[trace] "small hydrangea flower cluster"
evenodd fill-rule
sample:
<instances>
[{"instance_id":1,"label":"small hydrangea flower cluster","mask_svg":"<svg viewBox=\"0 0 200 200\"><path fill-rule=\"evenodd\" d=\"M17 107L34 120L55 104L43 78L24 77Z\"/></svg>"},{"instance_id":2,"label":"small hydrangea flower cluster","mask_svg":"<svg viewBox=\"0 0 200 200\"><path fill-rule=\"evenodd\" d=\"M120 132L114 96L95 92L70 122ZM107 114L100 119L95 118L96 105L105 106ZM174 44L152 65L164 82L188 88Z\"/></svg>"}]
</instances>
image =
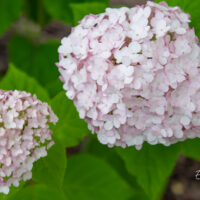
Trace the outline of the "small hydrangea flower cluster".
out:
<instances>
[{"instance_id":1,"label":"small hydrangea flower cluster","mask_svg":"<svg viewBox=\"0 0 200 200\"><path fill-rule=\"evenodd\" d=\"M83 118L87 121L92 132L96 132L100 142L111 147L115 145L124 147L133 145L140 149L144 141L146 141L151 144L156 144L160 143L166 146L179 141L200 136L200 50L198 41L195 35L194 30L189 28L189 15L185 14L179 7L170 7L164 2L158 4L148 1L146 5L129 8L124 7L117 9L107 8L105 13L87 16L74 28L69 36L62 39L59 49L59 61L58 66L67 96L73 100L81 118Z\"/></svg>"},{"instance_id":2,"label":"small hydrangea flower cluster","mask_svg":"<svg viewBox=\"0 0 200 200\"><path fill-rule=\"evenodd\" d=\"M42 157L47 156L47 149L51 147L54 143L51 136L52 134L48 124L51 122L55 124L57 122L57 118L47 103L43 103L29 93L24 92L15 90L16 91L6 91L0 90L0 192L7 194L11 185L18 186L20 180L29 180L32 176L31 170L35 161Z\"/></svg>"}]
</instances>

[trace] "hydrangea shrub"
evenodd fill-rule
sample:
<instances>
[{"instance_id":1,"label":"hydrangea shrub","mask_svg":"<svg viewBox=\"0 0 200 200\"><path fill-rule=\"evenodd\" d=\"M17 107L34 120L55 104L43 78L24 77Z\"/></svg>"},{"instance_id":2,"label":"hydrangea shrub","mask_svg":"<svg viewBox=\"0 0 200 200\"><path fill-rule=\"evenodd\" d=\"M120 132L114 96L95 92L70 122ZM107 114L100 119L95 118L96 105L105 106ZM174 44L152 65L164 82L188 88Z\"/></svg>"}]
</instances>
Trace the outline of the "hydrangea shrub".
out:
<instances>
[{"instance_id":1,"label":"hydrangea shrub","mask_svg":"<svg viewBox=\"0 0 200 200\"><path fill-rule=\"evenodd\" d=\"M20 180L27 180L31 179L32 175L31 171L34 162L43 157L47 155L47 151L54 143L52 139L52 132L49 128L49 123L56 123L58 119L51 109L47 103L43 103L34 96L29 93L21 91L6 91L0 90L0 122L1 126L0 131L0 192L8 194L10 185L18 186Z\"/></svg>"},{"instance_id":2,"label":"hydrangea shrub","mask_svg":"<svg viewBox=\"0 0 200 200\"><path fill-rule=\"evenodd\" d=\"M187 169L184 174L175 169L175 174L185 179L192 174L194 179L183 181L189 185L191 180L195 183L195 173L187 166L192 163L181 156L181 164L178 160L180 154L195 160L200 160L200 152L199 125L199 77L199 44L196 36L200 35L199 17L200 1L178 0L166 0L167 4L158 0L149 2L145 5L133 7L109 8L109 0L93 1L77 0L59 1L45 0L38 1L10 0L0 0L0 10L2 14L0 21L0 35L4 36L0 43L0 73L0 84L0 159L0 200L39 200L43 199L62 200L68 199L79 200L125 200L132 199L155 200L168 198L171 189L176 179L173 175L166 191L167 181L176 164ZM79 25L73 28L70 35L62 40L60 45L60 37L69 33L68 26L62 26L62 22L73 26L77 25L80 19ZM6 57L5 46L8 51L9 71L1 71L6 68ZM87 124L95 136L83 138L88 135ZM58 71L55 66L58 56L57 50L59 46L59 54ZM60 118L56 126L50 126L58 120L51 110ZM184 198L186 194L181 194L179 198ZM56 41L48 40L53 37ZM187 187L183 193L187 193Z\"/></svg>"},{"instance_id":3,"label":"hydrangea shrub","mask_svg":"<svg viewBox=\"0 0 200 200\"><path fill-rule=\"evenodd\" d=\"M200 73L199 69L200 59L200 52L198 40L194 33L194 29L191 29L188 24L190 22L189 15L185 13L178 7L170 7L165 3L157 4L149 1L146 5L129 8L124 7L117 9L107 8L105 13L97 15L88 15L74 28L69 36L62 39L59 49L59 59L58 67L61 74L60 78L64 83L63 87L67 91L66 96L73 100L81 118L84 118L88 123L89 129L96 133L100 142L109 146L115 145L124 147L133 145L140 149L144 141L146 141L151 144L156 144L160 143L167 146L178 141L182 141L188 138L198 137L200 128L200 106L199 102L200 90Z\"/></svg>"}]
</instances>

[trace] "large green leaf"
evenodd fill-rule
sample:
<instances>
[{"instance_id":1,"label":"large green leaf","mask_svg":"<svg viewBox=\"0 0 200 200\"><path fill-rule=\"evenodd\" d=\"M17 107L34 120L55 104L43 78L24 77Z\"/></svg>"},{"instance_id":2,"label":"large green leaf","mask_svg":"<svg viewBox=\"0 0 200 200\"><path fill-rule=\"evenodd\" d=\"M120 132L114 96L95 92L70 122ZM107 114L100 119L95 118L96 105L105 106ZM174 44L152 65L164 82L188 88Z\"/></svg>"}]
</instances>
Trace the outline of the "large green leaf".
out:
<instances>
[{"instance_id":1,"label":"large green leaf","mask_svg":"<svg viewBox=\"0 0 200 200\"><path fill-rule=\"evenodd\" d=\"M22 0L0 0L0 37L9 27L19 16L21 11L22 5Z\"/></svg>"},{"instance_id":2,"label":"large green leaf","mask_svg":"<svg viewBox=\"0 0 200 200\"><path fill-rule=\"evenodd\" d=\"M58 116L59 120L57 124L53 129L55 136L62 141L65 146L69 147L77 145L80 140L89 133L86 123L81 118L80 120L79 115L72 101L67 98L65 94L65 92L60 92L57 96L53 98L51 102L51 106L57 116Z\"/></svg>"},{"instance_id":3,"label":"large green leaf","mask_svg":"<svg viewBox=\"0 0 200 200\"><path fill-rule=\"evenodd\" d=\"M47 24L49 21L50 17L46 11L45 7L44 6L43 1L39 0L24 0L23 11L23 15L24 15L32 21L33 21L42 26Z\"/></svg>"},{"instance_id":4,"label":"large green leaf","mask_svg":"<svg viewBox=\"0 0 200 200\"><path fill-rule=\"evenodd\" d=\"M195 31L198 37L200 38L200 24L199 15L200 5L200 1L198 0L188 1L190 0L165 0L168 4L170 6L178 6L183 9L183 10L191 15L191 21L190 26L195 28ZM156 0L157 3L160 2L164 1L162 0Z\"/></svg>"},{"instance_id":5,"label":"large green leaf","mask_svg":"<svg viewBox=\"0 0 200 200\"><path fill-rule=\"evenodd\" d=\"M200 161L200 139L198 138L194 138L196 139L188 139L185 141L181 143L180 142L181 148L181 153L187 157Z\"/></svg>"},{"instance_id":6,"label":"large green leaf","mask_svg":"<svg viewBox=\"0 0 200 200\"><path fill-rule=\"evenodd\" d=\"M7 200L67 200L62 191L57 190L55 187L51 187L44 185L32 185L34 186L30 186L26 187L22 190L17 193Z\"/></svg>"},{"instance_id":7,"label":"large green leaf","mask_svg":"<svg viewBox=\"0 0 200 200\"><path fill-rule=\"evenodd\" d=\"M28 39L18 36L14 36L9 43L9 57L10 61L16 65L19 69L25 72L33 77L38 80L39 83L48 90L51 96L54 96L62 90L62 85L61 81L58 80L59 74L58 70L55 63L58 59L58 55L57 50L59 43L56 41L49 41L40 45L35 45L31 43ZM56 83L56 87L54 87L55 82Z\"/></svg>"},{"instance_id":8,"label":"large green leaf","mask_svg":"<svg viewBox=\"0 0 200 200\"><path fill-rule=\"evenodd\" d=\"M151 200L156 200L160 199L160 197L170 175L176 163L178 157L179 147L178 145L173 145L169 147L166 147L162 145L157 145L153 146L145 143L140 151L137 150L133 147L129 147L125 149L117 148L118 153L122 157L126 164L127 169L130 173L136 177L138 182L144 190Z\"/></svg>"},{"instance_id":9,"label":"large green leaf","mask_svg":"<svg viewBox=\"0 0 200 200\"><path fill-rule=\"evenodd\" d=\"M94 14L98 14L104 12L105 12L105 8L108 7L108 4L104 2L87 2L83 3L70 3L70 6L72 10L74 18L74 24L77 24L79 20L81 20L85 15Z\"/></svg>"},{"instance_id":10,"label":"large green leaf","mask_svg":"<svg viewBox=\"0 0 200 200\"><path fill-rule=\"evenodd\" d=\"M59 0L55 1L49 0L43 0L45 7L48 13L54 18L62 21L71 25L75 25L79 22L77 21L81 19L86 15L91 14L97 14L105 11L105 8L108 7L108 0L103 0L100 2L97 0Z\"/></svg>"},{"instance_id":11,"label":"large green leaf","mask_svg":"<svg viewBox=\"0 0 200 200\"><path fill-rule=\"evenodd\" d=\"M90 154L100 158L104 160L109 164L110 164L112 168L114 168L121 178L131 187L132 191L132 195L134 198L139 197L141 197L138 199L144 200L142 199L148 200L148 198L146 194L145 194L143 190L138 184L135 177L127 171L124 160L120 157L115 148L110 148L105 145L103 145L98 141L96 137L90 137L90 140L86 147L86 152Z\"/></svg>"},{"instance_id":12,"label":"large green leaf","mask_svg":"<svg viewBox=\"0 0 200 200\"><path fill-rule=\"evenodd\" d=\"M51 16L55 19L56 19L60 20L69 24L73 24L73 14L69 6L69 4L70 0L55 0L57 1L49 0L43 0L44 5L46 9L50 16Z\"/></svg>"},{"instance_id":13,"label":"large green leaf","mask_svg":"<svg viewBox=\"0 0 200 200\"><path fill-rule=\"evenodd\" d=\"M65 172L66 166L66 152L64 147L59 141L55 141L57 142L52 146L48 152L48 153L47 157L45 157L37 161L34 165L33 170L32 169L33 174L32 179L33 177L34 182L41 184L52 185L50 186L56 187L60 189L62 186Z\"/></svg>"},{"instance_id":14,"label":"large green leaf","mask_svg":"<svg viewBox=\"0 0 200 200\"><path fill-rule=\"evenodd\" d=\"M104 161L98 158L85 154L80 155L71 156L68 160L68 166L66 172L63 188L67 198L70 200L127 200L130 196L131 192L128 186L120 177L113 168Z\"/></svg>"},{"instance_id":15,"label":"large green leaf","mask_svg":"<svg viewBox=\"0 0 200 200\"><path fill-rule=\"evenodd\" d=\"M29 92L32 94L36 94L39 100L49 101L49 97L48 94L44 88L33 78L29 76L15 67L15 66L11 64L6 74L0 82L0 89L9 90L21 90Z\"/></svg>"},{"instance_id":16,"label":"large green leaf","mask_svg":"<svg viewBox=\"0 0 200 200\"><path fill-rule=\"evenodd\" d=\"M44 86L45 88L48 92L51 98L55 97L56 95L60 93L63 89L63 84L59 78L56 79L52 81L53 82L48 83Z\"/></svg>"}]
</instances>

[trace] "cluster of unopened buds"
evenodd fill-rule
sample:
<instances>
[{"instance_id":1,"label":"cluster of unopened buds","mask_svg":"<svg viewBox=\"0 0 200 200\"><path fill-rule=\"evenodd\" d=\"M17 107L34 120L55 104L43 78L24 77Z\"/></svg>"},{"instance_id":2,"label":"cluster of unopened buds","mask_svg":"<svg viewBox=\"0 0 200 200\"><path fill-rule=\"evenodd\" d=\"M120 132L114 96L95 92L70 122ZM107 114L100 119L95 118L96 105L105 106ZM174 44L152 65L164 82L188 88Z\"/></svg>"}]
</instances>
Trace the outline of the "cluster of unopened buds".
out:
<instances>
[{"instance_id":1,"label":"cluster of unopened buds","mask_svg":"<svg viewBox=\"0 0 200 200\"><path fill-rule=\"evenodd\" d=\"M62 39L59 49L59 62L57 65L61 74L60 78L63 82L67 97L73 100L81 118L85 119L93 133L97 133L97 137L101 143L106 144L111 147L115 145L124 147L129 146L135 146L139 149L145 141L151 144L156 144L160 143L167 146L178 141L182 141L188 138L200 137L200 50L198 40L193 29L189 27L189 15L185 13L178 7L169 7L165 2L158 4L149 1L146 5L138 6L131 8L124 7L117 9L107 8L105 13L97 15L88 15L74 28L69 36Z\"/></svg>"},{"instance_id":2,"label":"cluster of unopened buds","mask_svg":"<svg viewBox=\"0 0 200 200\"><path fill-rule=\"evenodd\" d=\"M33 163L38 160L38 159L47 155L47 149L51 147L54 143L51 136L53 134L49 128L49 123L56 123L58 119L57 118L47 103L43 103L34 96L29 93L21 91L6 91L0 90L0 192L7 194L11 185L18 186L21 179L22 180L26 180L31 179L32 175L31 171L33 166Z\"/></svg>"}]
</instances>

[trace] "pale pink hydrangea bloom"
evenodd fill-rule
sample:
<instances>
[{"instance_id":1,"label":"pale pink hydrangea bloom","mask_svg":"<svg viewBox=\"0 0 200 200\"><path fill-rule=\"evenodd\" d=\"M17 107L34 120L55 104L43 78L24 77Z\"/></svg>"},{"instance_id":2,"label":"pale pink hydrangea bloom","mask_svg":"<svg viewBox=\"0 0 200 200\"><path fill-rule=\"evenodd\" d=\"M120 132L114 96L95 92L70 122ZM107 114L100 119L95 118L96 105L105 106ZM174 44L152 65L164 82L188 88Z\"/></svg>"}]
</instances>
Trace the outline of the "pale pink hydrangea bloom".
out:
<instances>
[{"instance_id":1,"label":"pale pink hydrangea bloom","mask_svg":"<svg viewBox=\"0 0 200 200\"><path fill-rule=\"evenodd\" d=\"M49 128L49 123L56 123L58 119L51 109L47 103L43 103L34 96L29 93L21 91L6 91L0 90L0 193L8 194L10 185L18 186L20 180L26 180L31 179L32 175L31 170L35 161L42 157L47 156L47 149L51 147L54 143L51 136L53 134Z\"/></svg>"},{"instance_id":2,"label":"pale pink hydrangea bloom","mask_svg":"<svg viewBox=\"0 0 200 200\"><path fill-rule=\"evenodd\" d=\"M158 4L151 2L147 2L147 4L142 6L137 6L133 8L106 9L106 12L98 15L91 15L87 16L74 28L69 36L62 39L61 44L58 50L59 54L59 61L58 66L67 96L73 100L81 118L84 118L88 123L89 129L96 133L100 142L111 147L115 145L124 147L129 146L136 146L139 150L145 140L151 144L156 144L160 143L167 146L178 141L182 141L188 138L200 137L200 50L198 40L194 33L194 29L190 29L189 24L189 15L184 13L179 7L169 7L165 2Z\"/></svg>"}]
</instances>

